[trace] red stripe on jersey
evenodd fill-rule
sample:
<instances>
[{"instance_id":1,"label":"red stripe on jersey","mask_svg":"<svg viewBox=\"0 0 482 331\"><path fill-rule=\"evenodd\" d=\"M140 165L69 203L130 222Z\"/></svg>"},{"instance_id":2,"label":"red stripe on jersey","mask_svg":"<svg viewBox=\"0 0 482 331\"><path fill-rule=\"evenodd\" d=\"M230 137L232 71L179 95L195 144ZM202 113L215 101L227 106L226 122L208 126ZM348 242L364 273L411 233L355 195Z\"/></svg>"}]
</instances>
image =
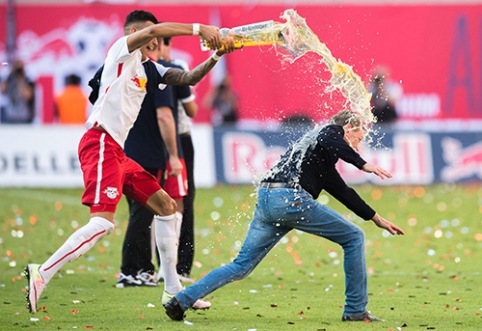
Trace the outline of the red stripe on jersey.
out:
<instances>
[{"instance_id":1,"label":"red stripe on jersey","mask_svg":"<svg viewBox=\"0 0 482 331\"><path fill-rule=\"evenodd\" d=\"M117 76L118 77L121 75L123 66L123 63L120 63L119 65L118 63Z\"/></svg>"}]
</instances>

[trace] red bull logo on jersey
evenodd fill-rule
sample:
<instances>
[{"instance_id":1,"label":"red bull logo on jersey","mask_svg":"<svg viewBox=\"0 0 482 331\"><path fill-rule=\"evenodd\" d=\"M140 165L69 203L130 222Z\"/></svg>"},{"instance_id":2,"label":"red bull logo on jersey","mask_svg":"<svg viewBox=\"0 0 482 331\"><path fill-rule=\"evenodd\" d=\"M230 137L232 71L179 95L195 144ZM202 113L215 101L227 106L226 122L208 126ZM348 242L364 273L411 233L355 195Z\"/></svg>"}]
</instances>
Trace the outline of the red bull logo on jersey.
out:
<instances>
[{"instance_id":1,"label":"red bull logo on jersey","mask_svg":"<svg viewBox=\"0 0 482 331\"><path fill-rule=\"evenodd\" d=\"M443 158L447 165L441 171L441 178L443 181L454 182L458 180L465 179L475 176L482 180L482 142L479 142L464 148L459 140L448 137L442 140L441 144L443 151Z\"/></svg>"},{"instance_id":2,"label":"red bull logo on jersey","mask_svg":"<svg viewBox=\"0 0 482 331\"><path fill-rule=\"evenodd\" d=\"M131 79L131 81L133 81L136 87L143 91L147 90L146 89L147 82L147 78L143 77L139 77L138 75L135 75L134 78Z\"/></svg>"},{"instance_id":3,"label":"red bull logo on jersey","mask_svg":"<svg viewBox=\"0 0 482 331\"><path fill-rule=\"evenodd\" d=\"M108 187L103 191L104 195L105 193L109 199L116 199L119 194L119 192L117 188L115 187Z\"/></svg>"}]
</instances>

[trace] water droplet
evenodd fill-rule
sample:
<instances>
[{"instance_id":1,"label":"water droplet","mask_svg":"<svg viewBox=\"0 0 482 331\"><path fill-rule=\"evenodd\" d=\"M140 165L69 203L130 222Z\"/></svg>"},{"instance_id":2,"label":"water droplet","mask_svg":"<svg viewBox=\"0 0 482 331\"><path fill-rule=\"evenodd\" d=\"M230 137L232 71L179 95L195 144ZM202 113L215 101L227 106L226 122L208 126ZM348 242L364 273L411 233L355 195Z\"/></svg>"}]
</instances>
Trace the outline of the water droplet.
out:
<instances>
[{"instance_id":1,"label":"water droplet","mask_svg":"<svg viewBox=\"0 0 482 331\"><path fill-rule=\"evenodd\" d=\"M213 200L213 204L217 207L219 208L220 207L224 204L224 200L220 197L215 197Z\"/></svg>"},{"instance_id":2,"label":"water droplet","mask_svg":"<svg viewBox=\"0 0 482 331\"><path fill-rule=\"evenodd\" d=\"M443 228L445 228L449 226L449 221L447 220L444 220L440 221L440 226Z\"/></svg>"},{"instance_id":3,"label":"water droplet","mask_svg":"<svg viewBox=\"0 0 482 331\"><path fill-rule=\"evenodd\" d=\"M211 212L210 217L211 215L212 220L216 221L219 220L220 216L220 213L216 211L212 211L214 212Z\"/></svg>"}]
</instances>

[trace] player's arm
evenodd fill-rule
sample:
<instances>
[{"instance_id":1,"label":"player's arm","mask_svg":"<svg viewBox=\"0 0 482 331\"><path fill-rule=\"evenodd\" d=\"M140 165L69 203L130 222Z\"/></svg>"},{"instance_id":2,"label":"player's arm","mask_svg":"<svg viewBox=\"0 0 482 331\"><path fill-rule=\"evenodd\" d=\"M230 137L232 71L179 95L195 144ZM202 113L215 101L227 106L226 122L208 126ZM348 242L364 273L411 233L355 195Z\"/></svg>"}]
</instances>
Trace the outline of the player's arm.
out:
<instances>
[{"instance_id":1,"label":"player's arm","mask_svg":"<svg viewBox=\"0 0 482 331\"><path fill-rule=\"evenodd\" d=\"M198 106L196 102L193 99L192 101L184 102L182 104L187 115L192 118L196 115L198 110Z\"/></svg>"},{"instance_id":2,"label":"player's arm","mask_svg":"<svg viewBox=\"0 0 482 331\"><path fill-rule=\"evenodd\" d=\"M180 174L182 170L183 166L179 159L178 154L178 149L176 136L176 132L175 121L172 112L172 108L165 106L156 108L157 119L161 135L166 147L167 151L169 155L169 161L172 171L170 175L176 176Z\"/></svg>"},{"instance_id":3,"label":"player's arm","mask_svg":"<svg viewBox=\"0 0 482 331\"><path fill-rule=\"evenodd\" d=\"M165 83L169 85L189 85L194 86L206 76L215 65L218 62L211 56L205 61L190 71L185 71L181 69L175 68L169 68L163 77ZM216 55L221 56L222 51L217 51Z\"/></svg>"},{"instance_id":4,"label":"player's arm","mask_svg":"<svg viewBox=\"0 0 482 331\"><path fill-rule=\"evenodd\" d=\"M399 227L391 222L385 219L376 213L373 217L372 220L378 227L386 230L389 232L394 235L404 235L404 231Z\"/></svg>"},{"instance_id":5,"label":"player's arm","mask_svg":"<svg viewBox=\"0 0 482 331\"><path fill-rule=\"evenodd\" d=\"M218 61L220 57L227 53L231 53L237 49L234 44L233 38L229 36L224 38L222 48L217 50L214 54L205 61L190 71L184 71L183 69L173 68L169 68L163 77L165 83L171 85L196 85L201 79L207 75L211 69L215 66Z\"/></svg>"},{"instance_id":6,"label":"player's arm","mask_svg":"<svg viewBox=\"0 0 482 331\"><path fill-rule=\"evenodd\" d=\"M199 34L201 36L211 45L216 49L220 48L222 45L222 40L218 27L199 24L199 31L195 31L197 24L172 23L166 22L153 25L137 31L128 37L127 42L129 52L131 52L142 47L150 42L154 38L160 37L162 38L167 37L182 36L195 35Z\"/></svg>"},{"instance_id":7,"label":"player's arm","mask_svg":"<svg viewBox=\"0 0 482 331\"><path fill-rule=\"evenodd\" d=\"M362 170L368 173L373 173L382 179L388 178L392 178L392 177L391 173L384 169L378 166L373 164L365 163L362 168Z\"/></svg>"}]
</instances>

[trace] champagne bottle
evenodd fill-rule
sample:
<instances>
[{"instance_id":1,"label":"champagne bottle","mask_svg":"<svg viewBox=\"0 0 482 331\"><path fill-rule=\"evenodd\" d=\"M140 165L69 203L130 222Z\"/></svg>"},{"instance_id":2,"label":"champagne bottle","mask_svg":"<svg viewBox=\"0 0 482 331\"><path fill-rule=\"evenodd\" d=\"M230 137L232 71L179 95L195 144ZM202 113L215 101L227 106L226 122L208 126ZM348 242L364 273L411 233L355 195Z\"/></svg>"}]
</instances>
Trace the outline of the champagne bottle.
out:
<instances>
[{"instance_id":1,"label":"champagne bottle","mask_svg":"<svg viewBox=\"0 0 482 331\"><path fill-rule=\"evenodd\" d=\"M269 21L259 22L232 28L224 28L220 29L220 33L223 38L232 33L234 39L235 47L248 46L254 46L273 45L281 43L283 37L281 29L279 29L282 25L271 20ZM211 49L206 40L201 37L201 50L206 51Z\"/></svg>"}]
</instances>

